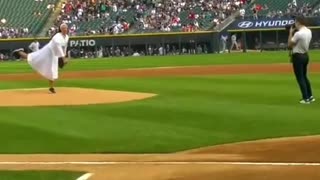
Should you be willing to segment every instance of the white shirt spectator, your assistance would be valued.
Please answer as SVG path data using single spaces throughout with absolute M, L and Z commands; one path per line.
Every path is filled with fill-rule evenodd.
M 170 32 L 171 30 L 171 29 L 168 25 L 165 29 L 166 32 Z
M 116 24 L 113 28 L 113 34 L 118 34 L 120 31 L 117 25 Z
M 78 9 L 78 15 L 77 13 L 78 17 L 79 17 L 83 15 L 83 9 L 81 8 Z
M 118 8 L 116 4 L 113 4 L 113 12 L 117 12 L 118 10 Z
M 245 15 L 245 9 L 240 9 L 240 16 L 244 17 Z
M 6 24 L 7 20 L 6 22 L 6 19 L 2 18 L 4 19 L 1 19 L 1 23 L 4 24 Z

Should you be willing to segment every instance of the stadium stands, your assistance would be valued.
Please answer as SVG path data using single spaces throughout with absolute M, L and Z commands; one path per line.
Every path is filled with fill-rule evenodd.
M 8 38 L 23 37 L 37 34 L 41 29 L 44 25 L 51 14 L 52 10 L 58 1 L 59 0 L 1 0 L 0 3 L 0 38 Z
M 286 16 L 290 16 L 296 14 L 302 14 L 306 16 L 314 15 L 313 14 L 313 9 L 319 2 L 319 0 L 280 0 L 282 1 L 276 0 L 255 0 L 254 4 L 253 4 L 246 9 L 246 16 L 250 18 L 274 18 Z
M 212 28 L 223 21 L 240 8 L 245 17 L 253 18 L 264 17 L 273 18 L 291 15 L 298 12 L 307 15 L 320 15 L 320 9 L 315 7 L 319 2 L 319 0 L 256 0 L 244 10 L 244 4 L 248 4 L 249 0 L 198 0 L 200 1 L 191 0 L 92 0 L 4 0 L 0 2 L 0 38 L 7 38 L 22 37 L 34 35 L 40 32 L 49 18 L 54 7 L 60 1 L 62 2 L 61 12 L 57 17 L 51 16 L 56 19 L 54 26 L 47 31 L 49 36 L 57 31 L 58 24 L 64 22 L 70 24 L 70 35 L 108 34 L 133 33 L 159 32 L 180 31 L 187 31 L 208 30 Z M 253 10 L 254 8 L 257 13 L 255 17 Z
M 80 1 L 74 0 L 68 0 L 63 6 L 61 13 L 57 19 L 56 25 L 62 22 L 65 22 L 71 24 L 71 34 L 96 34 L 101 33 L 116 34 L 128 32 L 131 33 L 156 32 L 181 31 L 185 31 L 206 30 L 221 22 L 247 2 L 247 0 L 236 0 L 220 1 L 202 0 L 198 1 L 188 0 L 160 0 L 156 1 L 148 0 L 137 0 L 133 1 L 117 0 L 102 0 L 98 1 L 92 0 L 84 0 Z M 49 31 L 49 35 L 56 31 L 56 27 L 52 27 Z
M 312 16 L 320 16 L 320 3 L 316 5 L 315 5 L 312 12 Z
M 62 0 L 63 4 L 60 15 L 57 16 L 54 26 L 49 29 L 48 34 L 49 36 L 55 33 L 59 24 L 63 22 L 70 24 L 70 35 L 108 34 L 131 33 L 158 32 L 179 31 L 186 31 L 207 30 L 222 22 L 226 18 L 245 4 L 249 0 L 236 0 L 220 1 L 202 0 L 198 1 L 188 0 L 173 0 L 169 1 L 161 0 L 136 0 L 132 1 L 124 0 Z M 8 1 L 1 1 L 0 12 L 1 27 L 0 32 L 1 37 L 9 38 L 14 37 L 23 37 L 37 34 L 44 26 L 51 14 L 52 5 L 56 5 L 59 0 L 25 0 L 20 2 L 19 0 L 12 0 Z M 15 9 L 18 11 L 11 11 Z
M 146 4 L 140 5 L 143 3 L 138 0 L 131 2 L 127 1 L 111 0 L 106 1 L 106 0 L 99 1 L 91 0 L 68 0 L 63 4 L 61 12 L 57 19 L 55 26 L 49 30 L 49 35 L 54 33 L 57 29 L 57 25 L 63 22 L 70 24 L 71 28 L 71 35 L 82 35 L 107 33 L 116 34 L 122 33 L 128 30 L 130 25 L 134 23 L 136 14 L 140 11 L 142 14 Z

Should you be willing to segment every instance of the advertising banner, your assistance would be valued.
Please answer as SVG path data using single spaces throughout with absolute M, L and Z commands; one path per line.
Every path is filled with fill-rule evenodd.
M 285 26 L 289 25 L 294 24 L 294 19 L 290 18 L 286 19 L 282 18 L 283 19 L 267 19 L 249 20 L 237 20 L 233 22 L 230 29 L 234 30 L 259 29 L 266 29 L 281 28 L 285 28 Z

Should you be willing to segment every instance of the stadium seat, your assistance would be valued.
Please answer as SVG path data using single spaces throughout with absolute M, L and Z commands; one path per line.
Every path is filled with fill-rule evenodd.
M 112 12 L 111 11 L 110 16 L 107 20 L 103 18 L 98 18 L 94 20 L 89 21 L 75 22 L 75 24 L 79 27 L 78 34 L 82 34 L 88 30 L 90 29 L 93 30 L 99 30 L 102 25 L 111 26 L 118 16 L 123 16 L 125 20 L 129 23 L 133 23 L 135 14 L 132 10 L 128 10 L 127 12 L 117 13 Z
M 279 11 L 279 10 L 283 12 L 281 13 L 286 13 L 288 6 L 288 4 L 294 2 L 291 0 L 255 0 L 255 2 L 253 3 L 258 4 L 263 6 L 267 5 L 268 9 L 260 11 L 258 15 L 263 16 L 267 14 L 268 12 Z M 298 0 L 296 1 L 298 7 L 302 7 L 304 3 L 307 3 L 312 6 L 320 2 L 317 0 Z M 246 14 L 248 15 L 252 15 L 252 11 L 251 10 L 253 6 L 253 4 L 247 8 Z
M 34 35 L 38 33 L 44 25 L 46 21 L 50 16 L 52 11 L 47 9 L 48 4 L 54 4 L 56 5 L 59 0 L 41 0 L 37 1 L 33 0 L 2 0 L 0 3 L 0 19 L 6 19 L 7 22 L 5 24 L 1 24 L 1 26 L 13 28 L 28 28 L 31 35 Z M 37 15 L 34 13 L 39 13 L 42 15 Z

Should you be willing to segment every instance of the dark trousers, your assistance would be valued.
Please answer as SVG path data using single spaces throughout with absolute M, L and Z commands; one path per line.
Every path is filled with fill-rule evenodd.
M 292 56 L 292 62 L 295 76 L 300 88 L 300 90 L 302 94 L 302 98 L 306 100 L 310 98 L 312 95 L 312 91 L 310 82 L 307 76 L 307 69 L 309 62 L 309 57 L 307 53 L 303 54 L 295 53 Z

